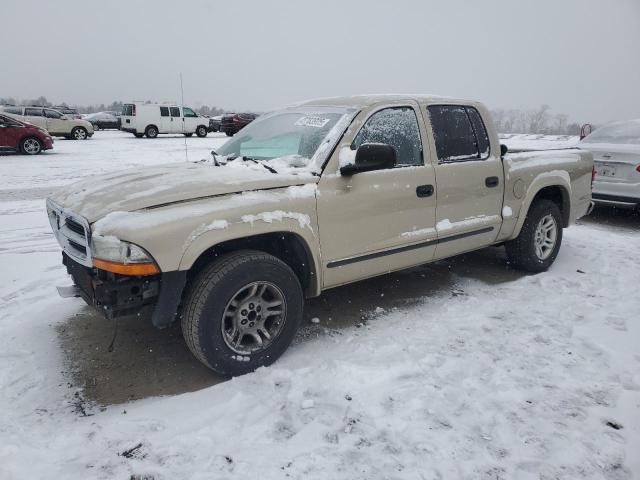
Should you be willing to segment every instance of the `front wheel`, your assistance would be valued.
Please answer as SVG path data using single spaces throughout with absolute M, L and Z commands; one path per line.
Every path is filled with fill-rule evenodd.
M 225 134 L 229 137 L 232 137 L 234 135 L 233 132 L 232 132 L 228 130 L 224 132 L 226 133 Z
M 41 153 L 43 149 L 43 146 L 39 139 L 33 137 L 29 137 L 24 139 L 20 143 L 20 150 L 23 154 L 30 155 L 36 155 Z
M 199 137 L 206 137 L 208 132 L 207 133 L 207 128 L 204 126 L 198 126 L 196 130 L 196 135 Z
M 261 366 L 269 365 L 282 355 L 291 342 L 301 322 L 303 310 L 303 292 L 297 277 L 290 267 L 276 257 L 259 251 L 244 250 L 228 254 L 211 263 L 196 277 L 187 294 L 182 314 L 182 329 L 187 345 L 195 356 L 208 367 L 223 375 L 237 376 L 250 372 Z
M 510 241 L 505 244 L 508 259 L 516 268 L 535 273 L 546 271 L 555 261 L 561 245 L 563 232 L 562 228 L 563 222 L 560 210 L 556 203 L 545 199 L 535 201 L 530 208 L 520 233 L 516 239 Z
M 84 140 L 88 138 L 88 133 L 86 129 L 82 127 L 74 127 L 71 133 L 71 138 L 75 140 Z

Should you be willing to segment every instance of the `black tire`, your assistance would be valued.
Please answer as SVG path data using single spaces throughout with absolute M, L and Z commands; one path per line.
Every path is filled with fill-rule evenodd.
M 83 127 L 74 127 L 71 132 L 71 134 L 70 138 L 76 140 L 86 140 L 88 137 L 88 131 Z
M 231 137 L 235 134 L 232 132 L 227 130 L 226 132 L 225 130 L 225 134 L 230 137 Z
M 185 133 L 184 136 L 187 137 L 192 137 L 193 133 Z
M 158 135 L 158 130 L 156 126 L 154 125 L 148 125 L 145 130 L 145 134 L 147 138 L 156 138 Z
M 520 233 L 516 239 L 506 242 L 505 245 L 506 251 L 510 264 L 519 269 L 530 272 L 537 273 L 545 271 L 553 264 L 558 254 L 562 241 L 563 225 L 562 214 L 557 204 L 552 201 L 545 199 L 539 199 L 530 206 L 528 213 Z M 541 258 L 536 251 L 536 232 L 543 219 L 550 215 L 555 222 L 556 232 L 555 241 L 547 256 Z
M 198 126 L 196 130 L 196 134 L 197 136 L 202 138 L 207 136 L 207 129 L 206 127 L 201 125 L 202 126 Z
M 297 277 L 290 267 L 276 257 L 259 251 L 244 250 L 225 255 L 214 261 L 201 271 L 190 286 L 182 308 L 182 331 L 189 349 L 200 361 L 213 370 L 223 375 L 234 376 L 248 373 L 259 367 L 271 364 L 282 355 L 292 341 L 301 322 L 304 303 L 302 289 Z M 281 325 L 278 332 L 263 349 L 247 354 L 239 354 L 228 346 L 223 333 L 224 314 L 229 303 L 239 291 L 254 282 L 269 282 L 277 287 L 283 295 L 284 303 L 284 314 L 280 319 Z
M 134 134 L 135 138 L 143 138 L 144 136 L 144 134 L 142 133 L 136 133 Z
M 44 146 L 40 140 L 36 137 L 26 137 L 21 140 L 19 146 L 20 152 L 26 155 L 36 155 L 40 154 L 43 150 Z

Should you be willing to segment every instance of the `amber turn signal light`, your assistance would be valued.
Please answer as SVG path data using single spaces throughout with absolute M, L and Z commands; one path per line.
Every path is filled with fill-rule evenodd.
M 156 264 L 152 262 L 142 263 L 123 263 L 104 260 L 97 258 L 93 258 L 94 267 L 104 270 L 123 275 L 140 276 L 146 276 L 160 273 L 160 271 Z

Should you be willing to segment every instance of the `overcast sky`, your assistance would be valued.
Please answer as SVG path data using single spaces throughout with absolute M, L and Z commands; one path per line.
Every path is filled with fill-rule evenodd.
M 230 1 L 124 0 L 92 1 L 0 0 L 1 25 L 0 97 L 32 98 L 42 95 L 55 102 L 74 104 L 109 103 L 114 100 L 179 100 L 179 72 L 183 73 L 186 105 L 204 103 L 230 109 L 267 110 L 302 99 L 360 93 L 432 93 L 478 99 L 495 108 L 527 108 L 548 104 L 555 113 L 568 113 L 572 120 L 597 122 L 640 117 L 640 0 L 484 0 L 302 1 L 234 0 Z

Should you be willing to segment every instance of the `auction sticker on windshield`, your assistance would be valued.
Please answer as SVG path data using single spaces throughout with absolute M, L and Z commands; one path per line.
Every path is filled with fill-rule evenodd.
M 330 120 L 330 119 L 313 116 L 304 116 L 297 120 L 295 123 L 296 126 L 300 126 L 320 128 L 324 127 Z

